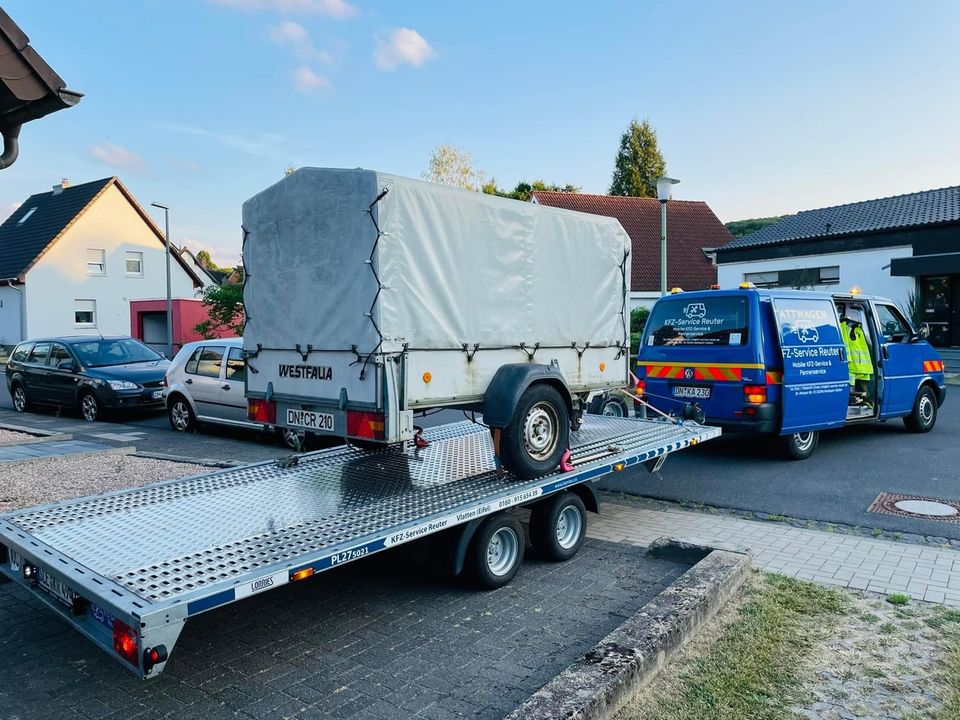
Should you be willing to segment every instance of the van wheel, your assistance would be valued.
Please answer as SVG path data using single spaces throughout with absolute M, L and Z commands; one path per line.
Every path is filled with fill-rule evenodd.
M 587 525 L 586 508 L 581 498 L 572 492 L 562 492 L 533 505 L 529 524 L 531 541 L 538 554 L 545 559 L 556 562 L 566 561 L 575 555 L 584 541 Z
M 628 406 L 626 402 L 623 398 L 609 395 L 600 395 L 592 399 L 588 409 L 589 414 L 600 415 L 610 417 L 625 418 L 629 416 Z
M 907 430 L 914 433 L 922 433 L 929 432 L 935 426 L 938 414 L 937 400 L 931 388 L 926 386 L 919 391 L 911 414 L 903 418 Z
M 817 446 L 819 434 L 818 431 L 805 431 L 788 435 L 783 438 L 784 446 L 787 455 L 790 459 L 801 460 L 808 458 L 813 453 Z
M 496 589 L 509 583 L 516 575 L 522 563 L 525 546 L 525 538 L 522 526 L 516 518 L 500 511 L 488 518 L 478 529 L 471 542 L 466 561 L 467 576 L 472 583 L 484 589 Z
M 539 382 L 529 387 L 522 395 L 509 425 L 503 429 L 500 442 L 500 457 L 505 468 L 518 478 L 529 479 L 536 478 L 550 473 L 557 469 L 563 454 L 569 447 L 570 420 L 567 406 L 559 392 L 552 386 Z

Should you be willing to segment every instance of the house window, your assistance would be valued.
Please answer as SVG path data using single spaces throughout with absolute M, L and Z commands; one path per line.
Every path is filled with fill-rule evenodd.
M 77 299 L 75 302 L 75 327 L 96 327 L 96 301 L 91 299 Z
M 88 275 L 105 275 L 105 250 L 99 249 L 88 249 L 86 263 Z
M 840 284 L 840 266 L 828 266 L 826 267 L 803 268 L 750 273 L 745 273 L 743 277 L 745 282 L 750 282 L 759 287 L 784 287 L 802 289 L 818 286 Z
M 34 207 L 30 209 L 18 220 L 17 224 L 20 225 L 26 222 L 36 211 L 37 207 Z
M 143 252 L 129 251 L 125 254 L 126 274 L 129 276 L 143 276 Z

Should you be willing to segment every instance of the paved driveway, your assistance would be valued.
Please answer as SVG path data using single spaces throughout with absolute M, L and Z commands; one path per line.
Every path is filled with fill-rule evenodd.
M 960 539 L 960 523 L 932 521 L 867 512 L 867 508 L 881 492 L 912 494 L 960 500 L 960 398 L 949 394 L 934 431 L 921 435 L 906 433 L 900 420 L 857 426 L 823 434 L 815 454 L 803 462 L 782 460 L 773 439 L 728 436 L 676 454 L 664 466 L 662 481 L 640 469 L 622 473 L 604 484 L 607 488 L 672 501 L 684 501 L 858 526 Z

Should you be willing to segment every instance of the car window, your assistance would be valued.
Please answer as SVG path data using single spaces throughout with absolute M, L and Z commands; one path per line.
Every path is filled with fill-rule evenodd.
M 45 364 L 49 355 L 51 343 L 47 342 L 42 342 L 35 345 L 29 356 L 29 363 Z
M 12 361 L 25 362 L 29 354 L 33 347 L 34 343 L 24 343 L 16 347 L 11 357 Z
M 66 347 L 58 343 L 53 345 L 50 362 L 50 366 L 55 366 L 64 361 L 70 361 L 72 364 L 72 357 Z
M 115 366 L 129 364 L 161 361 L 163 357 L 141 342 L 131 338 L 93 338 L 71 343 L 72 347 L 83 365 L 90 368 Z
M 239 348 L 229 348 L 226 370 L 226 379 L 241 382 L 245 381 L 246 373 L 245 361 L 243 358 L 242 350 Z
M 749 332 L 748 306 L 745 298 L 728 296 L 707 297 L 701 296 L 695 300 L 681 297 L 657 302 L 645 327 L 643 343 L 653 346 L 738 346 L 746 344 Z
M 891 305 L 878 303 L 875 306 L 880 328 L 885 342 L 902 342 L 910 338 L 911 332 L 909 324 L 897 308 Z
M 224 356 L 225 348 L 221 346 L 205 346 L 197 349 L 184 369 L 188 373 L 203 376 L 219 378 L 222 361 Z

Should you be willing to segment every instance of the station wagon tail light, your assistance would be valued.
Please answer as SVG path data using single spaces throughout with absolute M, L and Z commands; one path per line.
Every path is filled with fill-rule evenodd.
M 365 438 L 377 440 L 385 438 L 384 425 L 384 416 L 375 412 L 357 411 L 352 411 L 348 410 L 346 418 L 347 432 L 347 436 L 358 438 Z
M 135 667 L 139 667 L 139 644 L 136 632 L 129 625 L 114 617 L 112 624 L 113 646 L 118 655 Z
M 744 385 L 744 393 L 745 401 L 749 403 L 763 403 L 767 401 L 767 389 L 765 385 Z
M 248 418 L 250 421 L 267 424 L 276 424 L 276 402 L 260 399 L 248 399 Z

